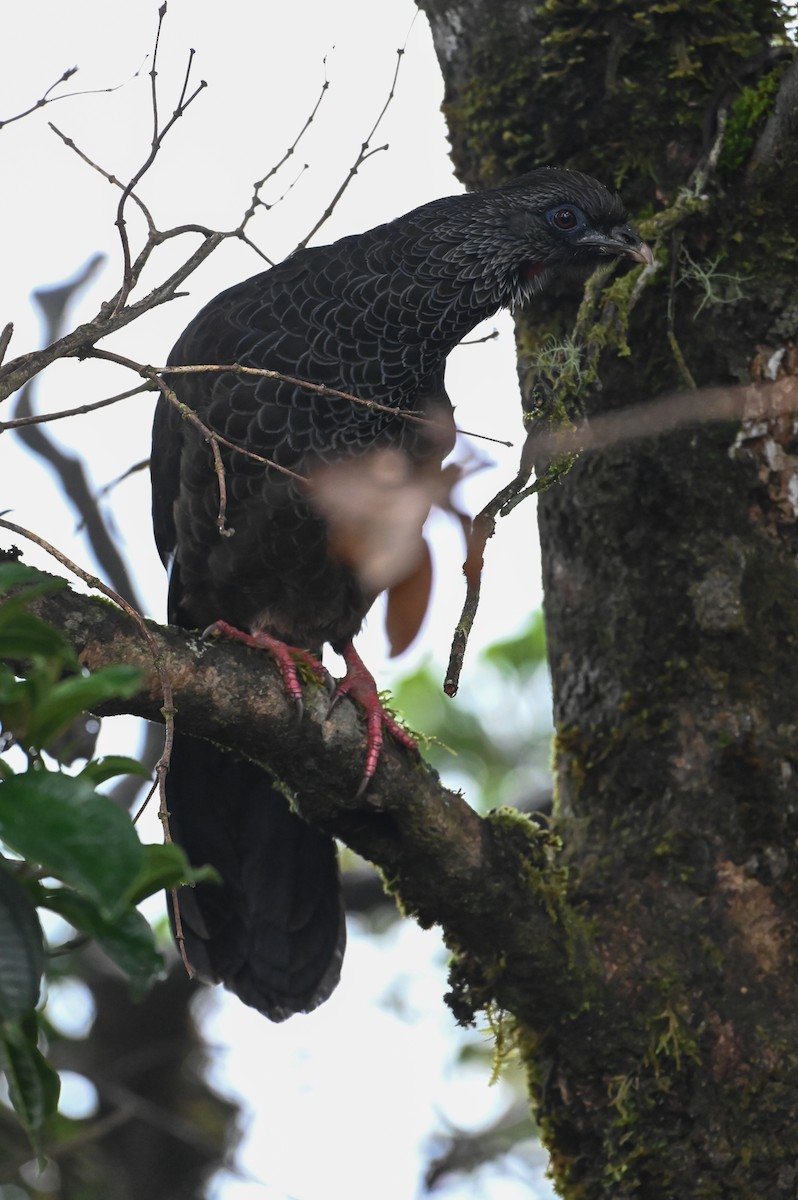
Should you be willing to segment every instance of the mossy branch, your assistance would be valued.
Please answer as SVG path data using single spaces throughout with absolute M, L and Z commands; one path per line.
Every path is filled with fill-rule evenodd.
M 147 679 L 136 698 L 107 705 L 105 715 L 124 712 L 161 722 L 163 701 L 160 676 L 168 675 L 175 699 L 175 726 L 266 764 L 291 788 L 298 811 L 377 865 L 402 908 L 426 927 L 438 923 L 459 960 L 455 1010 L 461 1019 L 472 1018 L 476 1009 L 492 1003 L 521 1017 L 529 1026 L 542 1031 L 588 1005 L 597 985 L 598 967 L 588 929 L 570 909 L 557 839 L 518 813 L 476 814 L 461 797 L 445 789 L 429 766 L 395 745 L 386 746 L 375 779 L 364 797 L 356 798 L 366 743 L 356 707 L 345 699 L 329 713 L 329 697 L 322 686 L 305 686 L 305 714 L 300 718 L 283 690 L 277 670 L 268 655 L 234 644 L 148 623 L 152 643 L 145 643 L 132 620 L 106 602 L 64 590 L 37 599 L 30 609 L 65 633 L 87 669 L 123 662 L 140 667 Z M 158 669 L 153 661 L 152 641 L 156 648 Z

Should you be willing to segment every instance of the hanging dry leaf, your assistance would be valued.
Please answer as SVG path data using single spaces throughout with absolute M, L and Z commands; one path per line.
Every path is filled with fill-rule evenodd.
M 358 458 L 327 466 L 314 473 L 310 482 L 312 500 L 329 525 L 331 548 L 336 555 L 355 571 L 365 592 L 375 596 L 388 589 L 389 595 L 386 623 L 392 656 L 400 653 L 408 647 L 420 629 L 429 601 L 432 575 L 431 556 L 421 531 L 433 505 L 457 517 L 468 545 L 471 520 L 456 509 L 451 498 L 453 488 L 462 477 L 463 469 L 455 463 L 442 468 L 436 461 L 419 466 L 395 450 L 378 450 Z
M 388 590 L 385 626 L 390 648 L 390 656 L 395 657 L 404 652 L 413 642 L 419 631 L 428 607 L 431 593 L 433 575 L 431 554 L 426 540 L 422 537 L 423 554 L 418 565 L 411 574 Z

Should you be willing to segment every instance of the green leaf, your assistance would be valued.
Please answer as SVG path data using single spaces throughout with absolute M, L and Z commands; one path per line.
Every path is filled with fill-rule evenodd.
M 0 723 L 5 733 L 17 736 L 25 729 L 30 712 L 31 702 L 31 689 L 26 680 L 18 680 L 5 668 L 0 665 Z
M 14 596 L 2 600 L 3 607 L 25 604 L 38 595 L 52 591 L 65 589 L 68 585 L 66 580 L 60 577 L 48 575 L 24 563 L 4 561 L 0 565 L 0 596 L 16 588 Z
M 136 903 L 161 890 L 199 882 L 218 882 L 221 876 L 210 866 L 198 868 L 192 867 L 182 849 L 173 843 L 167 844 L 146 844 L 142 845 L 143 861 L 139 874 L 133 884 L 130 895 L 131 902 Z
M 506 640 L 493 643 L 483 653 L 484 660 L 499 668 L 506 675 L 516 674 L 521 675 L 532 670 L 545 660 L 546 654 L 545 626 L 542 610 L 538 610 L 532 614 L 525 630 L 516 636 Z
M 38 656 L 55 658 L 63 662 L 77 663 L 77 658 L 61 633 L 34 615 L 21 611 L 9 611 L 8 601 L 0 613 L 0 659 L 25 660 Z
M 137 775 L 144 778 L 150 778 L 150 773 L 141 763 L 134 759 L 126 756 L 116 755 L 107 756 L 88 762 L 80 773 L 80 777 L 89 780 L 93 785 L 98 785 L 112 778 L 122 775 Z
M 88 780 L 42 769 L 32 769 L 9 780 L 0 787 L 0 838 L 27 860 L 39 864 L 49 873 L 82 891 L 109 915 L 123 907 L 141 867 L 143 856 L 142 847 L 128 816 L 107 797 L 95 792 Z
M 37 1047 L 35 1020 L 5 1022 L 0 1028 L 0 1063 L 6 1075 L 11 1102 L 26 1132 L 37 1155 L 41 1154 L 41 1134 L 46 1120 L 56 1113 L 60 1089 L 60 1079 Z
M 50 740 L 65 729 L 74 717 L 104 700 L 119 697 L 127 698 L 136 694 L 143 678 L 142 672 L 132 667 L 120 665 L 104 668 L 85 676 L 72 676 L 53 686 L 48 695 L 44 697 L 32 716 L 27 736 L 30 744 L 44 748 Z
M 0 1020 L 4 1021 L 19 1017 L 33 1009 L 38 1002 L 44 962 L 43 936 L 35 908 L 26 890 L 9 868 L 5 858 L 0 858 Z
M 157 950 L 152 929 L 144 917 L 133 907 L 127 908 L 109 918 L 95 905 L 84 897 L 68 889 L 59 889 L 44 893 L 41 904 L 60 915 L 76 928 L 94 938 L 106 953 L 128 976 L 135 996 L 139 998 L 164 967 L 162 955 Z

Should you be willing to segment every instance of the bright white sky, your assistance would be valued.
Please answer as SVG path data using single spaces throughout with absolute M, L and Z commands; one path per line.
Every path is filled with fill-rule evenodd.
M 196 50 L 193 78 L 209 85 L 178 123 L 139 190 L 161 228 L 192 222 L 227 229 L 238 224 L 253 187 L 290 145 L 316 101 L 326 71 L 331 84 L 314 125 L 266 197 L 275 200 L 309 163 L 287 199 L 251 224 L 249 233 L 272 259 L 280 260 L 311 227 L 341 183 L 387 96 L 399 46 L 408 41 L 394 101 L 372 145 L 391 145 L 368 160 L 316 241 L 323 242 L 381 222 L 437 196 L 460 190 L 447 156 L 441 81 L 428 28 L 410 0 L 297 0 L 292 4 L 243 0 L 170 0 L 158 58 L 161 119 L 168 119 L 182 83 L 189 46 Z M 316 1014 L 275 1027 L 218 991 L 202 996 L 220 1085 L 238 1091 L 253 1108 L 237 1177 L 221 1178 L 216 1200 L 381 1200 L 407 1200 L 418 1194 L 425 1140 L 447 1120 L 475 1127 L 501 1109 L 501 1089 L 488 1090 L 484 1073 L 451 1075 L 457 1045 L 443 1001 L 444 958 L 436 937 L 404 923 L 377 943 L 354 932 L 340 989 Z M 63 91 L 116 88 L 113 92 L 63 100 L 0 130 L 4 188 L 0 226 L 0 324 L 15 322 L 10 357 L 36 347 L 42 334 L 29 292 L 67 279 L 100 249 L 108 262 L 84 296 L 75 320 L 88 318 L 117 287 L 122 261 L 113 222 L 119 194 L 51 133 L 50 120 L 107 170 L 126 181 L 148 153 L 151 125 L 148 70 L 157 16 L 157 1 L 29 0 L 7 21 L 0 89 L 0 121 L 28 108 L 68 66 L 81 68 Z M 511 451 L 471 441 L 472 452 L 499 467 L 477 473 L 465 487 L 464 505 L 473 512 L 513 474 L 521 441 L 511 324 L 506 316 L 487 327 L 502 330 L 498 340 L 454 352 L 446 380 L 462 428 L 514 441 Z M 516 631 L 539 600 L 539 570 L 533 506 L 525 505 L 504 522 L 489 551 L 483 603 L 473 648 Z M 146 316 L 107 344 L 139 361 L 160 364 L 192 314 L 218 290 L 263 268 L 251 249 L 230 241 L 186 285 L 192 295 Z M 124 404 L 50 428 L 86 460 L 98 489 L 147 456 L 153 399 L 137 397 Z M 386 661 L 379 620 L 373 616 L 360 647 L 382 686 L 426 657 L 444 665 L 462 599 L 462 547 L 454 527 L 442 521 L 436 547 L 438 585 L 434 612 L 416 646 L 395 665 Z M 1 508 L 89 567 L 89 555 L 51 477 L 4 436 L 0 450 Z M 150 615 L 165 615 L 165 580 L 150 537 L 148 482 L 142 474 L 119 486 L 112 496 L 112 517 Z M 40 411 L 74 406 L 135 386 L 137 380 L 118 368 L 69 361 L 48 370 L 37 388 Z M 493 1174 L 438 1195 L 475 1196 L 489 1185 L 491 1200 L 530 1197 L 526 1183 Z M 188 237 L 155 257 L 142 294 L 197 243 Z M 60 568 L 26 545 L 26 559 L 52 571 Z M 404 1014 L 390 999 L 404 986 Z

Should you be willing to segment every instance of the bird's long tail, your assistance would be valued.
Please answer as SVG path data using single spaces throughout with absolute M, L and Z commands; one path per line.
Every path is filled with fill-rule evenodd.
M 200 976 L 223 984 L 243 1001 L 276 1022 L 316 1007 L 328 997 L 338 982 L 345 943 L 345 930 L 335 845 L 330 837 L 308 825 L 295 814 L 266 771 L 211 744 L 176 734 L 167 783 L 171 836 L 184 848 L 192 865 L 211 864 L 221 876 L 221 884 L 208 882 L 181 889 L 177 897 L 187 957 Z

